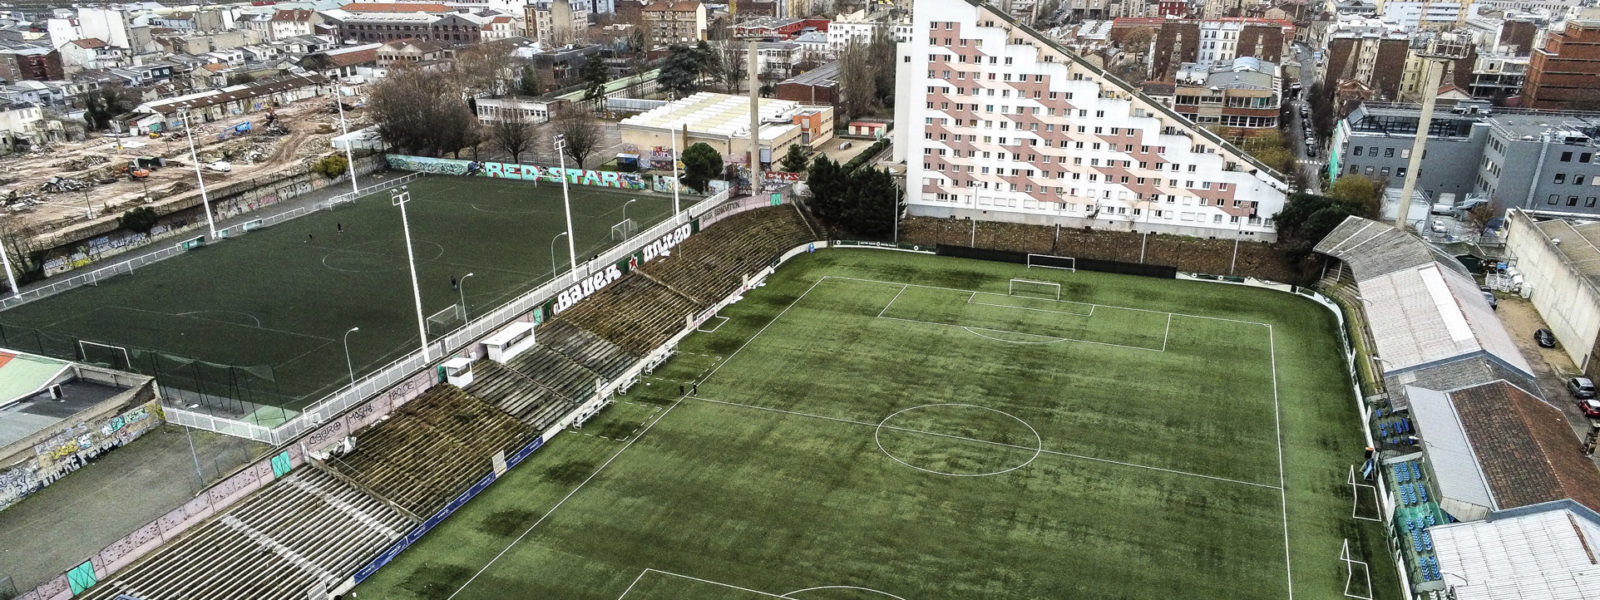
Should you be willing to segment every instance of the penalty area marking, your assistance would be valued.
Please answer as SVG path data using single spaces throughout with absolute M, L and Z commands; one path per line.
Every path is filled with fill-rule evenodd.
M 623 600 L 647 574 L 656 574 L 739 591 L 767 598 L 774 598 L 782 600 L 803 600 L 803 598 L 796 598 L 795 595 L 813 591 L 837 589 L 856 590 L 879 595 L 896 600 L 908 600 L 902 597 L 877 589 L 859 586 L 840 585 L 820 586 L 796 590 L 781 594 L 777 594 L 735 585 L 653 568 L 646 568 L 637 576 L 616 600 Z
M 336 266 L 329 264 L 329 259 L 341 254 L 372 255 L 388 259 L 391 255 L 380 252 L 353 249 L 337 248 L 327 248 L 333 250 L 321 258 L 321 265 L 332 271 L 351 273 L 370 273 L 391 271 L 405 268 L 404 261 L 394 266 L 387 266 L 375 269 L 353 269 Z M 426 258 L 418 257 L 416 262 L 432 262 L 444 256 L 445 250 L 442 245 L 435 242 L 423 240 L 414 242 L 415 246 L 429 245 L 438 250 L 434 256 Z
M 248 318 L 254 323 L 253 327 L 259 328 L 263 328 L 261 321 L 258 317 L 250 313 L 240 311 L 224 310 L 199 310 L 179 313 L 175 313 L 174 316 L 192 318 L 200 320 L 217 321 L 232 323 L 231 321 L 194 316 L 195 315 L 217 314 L 236 315 Z
M 928 473 L 954 477 L 979 477 L 1000 475 L 1026 467 L 1037 459 L 1044 450 L 1041 437 L 1035 428 L 1015 415 L 997 409 L 964 403 L 936 403 L 909 407 L 890 414 L 881 421 L 874 430 L 874 441 L 880 451 L 893 460 L 905 466 Z M 1031 456 L 1020 464 L 1001 470 L 979 473 L 957 473 L 942 471 L 916 466 L 896 456 L 883 446 L 881 439 L 881 433 L 889 421 L 902 414 L 914 410 L 940 407 L 964 407 L 990 411 L 1011 418 L 1028 429 L 1036 439 L 1036 446 Z M 890 427 L 897 430 L 902 429 Z

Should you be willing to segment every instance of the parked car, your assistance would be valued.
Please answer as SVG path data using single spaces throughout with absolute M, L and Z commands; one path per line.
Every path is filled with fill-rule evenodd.
M 206 168 L 214 171 L 225 172 L 231 171 L 231 164 L 227 161 L 217 161 L 206 165 Z
M 1600 419 L 1600 400 L 1590 399 L 1578 401 L 1578 407 L 1585 417 L 1592 419 Z
M 1494 293 L 1490 292 L 1481 292 L 1483 296 L 1489 304 L 1493 310 L 1497 310 L 1497 298 Z
M 1593 381 L 1586 377 L 1573 377 L 1568 380 L 1567 384 L 1567 388 L 1574 397 L 1580 399 L 1592 399 L 1596 398 L 1596 392 Z
M 1554 348 L 1557 344 L 1552 332 L 1547 329 L 1537 329 L 1534 335 L 1534 339 L 1539 346 L 1545 348 Z

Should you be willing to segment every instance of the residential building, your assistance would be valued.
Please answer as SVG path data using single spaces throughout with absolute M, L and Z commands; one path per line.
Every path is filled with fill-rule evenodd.
M 138 134 L 183 128 L 180 112 L 188 110 L 190 124 L 240 120 L 241 115 L 265 111 L 274 107 L 305 99 L 327 96 L 330 81 L 319 75 L 291 75 L 222 89 L 214 89 L 141 104 L 130 113 L 127 120 L 131 130 Z M 150 116 L 159 117 L 151 121 Z
M 1164 98 L 1151 93 L 1179 114 L 1201 126 L 1215 126 L 1223 128 L 1229 136 L 1247 136 L 1277 130 L 1282 100 L 1282 81 L 1278 64 L 1249 57 L 1241 57 L 1220 65 L 1185 63 L 1178 70 L 1171 96 Z
M 378 50 L 382 44 L 370 43 L 360 45 L 331 49 L 306 55 L 297 63 L 301 67 L 329 79 L 341 79 L 369 75 L 378 65 Z
M 58 80 L 66 77 L 60 51 L 39 47 L 26 47 L 0 51 L 0 77 L 9 82 L 25 80 Z
M 501 96 L 499 97 L 480 97 L 475 100 L 476 113 L 479 121 L 486 124 L 499 122 L 511 118 L 520 118 L 523 122 L 534 124 L 547 122 L 555 109 L 557 102 L 522 96 Z
M 1182 63 L 1216 64 L 1229 63 L 1236 57 L 1252 57 L 1281 64 L 1295 36 L 1296 27 L 1290 22 L 1256 18 L 1186 19 L 1152 18 L 1118 18 L 1112 24 L 1107 39 L 1130 51 L 1147 57 L 1146 65 L 1151 79 L 1169 81 Z M 1150 49 L 1126 48 L 1129 38 L 1145 35 L 1150 39 Z
M 1410 54 L 1410 35 L 1395 25 L 1372 19 L 1342 17 L 1330 30 L 1323 75 L 1324 89 L 1331 93 L 1337 93 L 1342 89 L 1350 89 L 1352 83 L 1363 89 L 1361 96 L 1369 99 L 1392 100 L 1399 96 L 1406 61 Z
M 671 147 L 673 135 L 679 136 L 679 149 L 702 141 L 720 152 L 728 164 L 749 166 L 750 136 L 750 101 L 748 97 L 700 92 L 623 120 L 620 124 L 622 142 L 641 149 Z M 790 146 L 798 145 L 817 150 L 833 136 L 834 109 L 827 106 L 806 106 L 791 101 L 763 98 L 759 100 L 759 158 L 764 165 L 784 155 Z
M 891 20 L 889 11 L 870 13 L 863 11 L 839 15 L 829 23 L 827 32 L 830 49 L 835 57 L 850 43 L 868 44 L 879 31 L 886 33 L 897 43 L 908 41 L 911 33 L 911 25 L 909 21 L 896 22 Z
M 758 38 L 772 41 L 791 40 L 805 33 L 816 32 L 827 33 L 830 21 L 826 19 L 814 18 L 784 18 L 762 17 L 734 24 L 732 29 L 733 37 L 737 39 L 745 39 Z
M 44 117 L 42 109 L 37 105 L 28 103 L 13 103 L 0 110 L 0 150 L 7 153 L 41 146 L 45 143 L 64 139 L 60 121 L 47 121 Z M 47 126 L 54 122 L 54 132 Z
M 1553 26 L 1545 37 L 1543 45 L 1532 53 L 1525 83 L 1522 105 L 1529 108 L 1562 109 L 1593 108 L 1600 107 L 1594 92 L 1600 88 L 1600 20 L 1569 20 L 1563 25 Z
M 575 8 L 569 0 L 552 0 L 544 5 L 530 4 L 525 7 L 526 36 L 548 46 L 557 47 L 568 45 L 582 40 L 589 22 L 589 11 Z
M 757 45 L 757 75 L 761 80 L 775 83 L 791 76 L 805 57 L 804 47 L 795 42 L 777 41 L 759 41 Z M 738 57 L 748 65 L 748 44 L 735 43 L 734 48 Z
M 837 58 L 828 40 L 828 33 L 824 31 L 812 31 L 796 36 L 792 41 L 800 46 L 800 51 L 804 57 L 803 61 L 809 61 L 815 63 L 825 62 Z
M 1434 30 L 1447 29 L 1463 26 L 1469 16 L 1473 14 L 1469 7 L 1473 0 L 1378 0 L 1378 16 L 1386 21 L 1395 23 L 1409 30 L 1430 29 Z
M 323 16 L 314 11 L 303 9 L 276 10 L 268 23 L 268 39 L 276 40 L 305 35 L 312 35 L 317 33 L 316 29 L 323 21 Z
M 1477 61 L 1478 54 L 1472 35 L 1462 32 L 1419 31 L 1412 35 L 1410 46 L 1401 77 L 1401 88 L 1397 97 L 1398 101 L 1420 102 L 1429 71 L 1438 71 L 1442 64 L 1443 71 L 1438 73 L 1441 86 L 1452 86 L 1466 93 L 1473 81 L 1473 69 Z M 1442 59 L 1437 56 L 1460 56 L 1453 60 Z
M 377 67 L 388 67 L 396 63 L 413 64 L 436 61 L 444 57 L 444 50 L 438 43 L 411 38 L 384 43 L 377 50 Z
M 1477 98 L 1501 100 L 1516 96 L 1521 93 L 1526 78 L 1530 57 L 1493 54 L 1480 54 L 1475 59 L 1471 74 L 1471 81 L 1467 87 L 1468 93 Z
M 894 159 L 905 163 L 908 213 L 915 215 L 1258 239 L 1275 240 L 1273 218 L 1283 206 L 1288 187 L 1280 174 L 1205 129 L 989 5 L 967 0 L 919 0 L 913 14 L 914 35 L 900 49 L 897 77 Z
M 839 98 L 838 74 L 840 66 L 838 62 L 833 61 L 777 83 L 775 95 L 777 99 L 795 102 L 805 105 L 825 105 L 834 106 Z
M 68 72 L 87 69 L 92 70 L 120 66 L 125 63 L 124 51 L 95 38 L 86 38 L 65 44 L 58 49 L 64 69 Z
M 383 42 L 412 38 L 439 42 L 446 45 L 455 46 L 477 43 L 483 39 L 486 23 L 481 17 L 456 13 L 435 14 L 420 11 L 408 12 L 373 12 L 341 13 L 324 13 L 329 19 L 329 23 L 337 29 L 341 39 L 362 43 Z
M 691 44 L 706 39 L 707 25 L 707 14 L 705 5 L 695 0 L 659 0 L 642 7 L 641 13 L 650 38 L 657 44 L 665 45 L 686 43 Z

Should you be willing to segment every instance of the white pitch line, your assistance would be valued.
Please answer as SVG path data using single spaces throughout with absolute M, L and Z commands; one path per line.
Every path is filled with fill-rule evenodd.
M 630 584 L 618 598 L 617 600 L 622 600 L 622 598 L 626 597 L 642 578 L 652 570 L 649 567 L 640 572 L 640 574 Z
M 971 438 L 963 436 L 861 421 L 851 419 L 806 413 L 776 408 L 751 405 L 713 399 L 691 395 L 690 399 L 716 404 L 791 415 L 848 424 L 871 427 L 956 440 L 1029 451 L 1037 451 L 1047 454 L 1063 457 L 1161 472 L 1268 489 L 1281 489 L 1276 486 L 1184 471 L 1045 449 L 1040 449 L 1001 442 Z
M 893 304 L 907 288 L 908 286 L 903 285 L 893 298 L 891 298 L 890 302 L 883 307 L 877 317 L 882 317 L 883 315 Z
M 1091 305 L 1114 309 L 1148 313 L 1161 314 L 1222 321 L 1253 325 L 1268 326 L 1267 323 L 1211 316 L 1171 312 L 1111 305 Z M 973 290 L 916 284 L 842 276 L 828 275 L 819 280 L 836 279 L 890 285 L 897 285 L 960 292 L 972 292 Z
M 1293 600 L 1293 584 L 1288 516 L 1287 511 L 1286 482 L 1284 466 L 1281 418 L 1275 358 L 1275 332 L 1270 323 L 1267 327 L 1269 336 L 1270 366 L 1273 384 L 1274 408 L 1280 481 L 1279 488 L 1283 512 L 1284 540 L 1285 549 L 1286 571 L 1288 582 L 1288 600 Z
M 983 338 L 1005 343 L 1030 345 L 1051 344 L 1066 342 L 1071 342 L 1145 351 L 1164 352 L 1161 348 L 1151 348 L 1085 340 L 1074 338 L 1067 338 L 1024 332 L 936 322 L 883 316 L 880 319 L 949 327 L 963 329 L 973 334 Z M 1051 341 L 1039 342 L 1022 342 L 1010 340 L 1003 340 L 980 334 L 972 330 L 977 330 L 1045 338 Z
M 1169 313 L 1167 319 L 1161 351 L 1165 352 L 1167 348 L 1170 335 L 1170 328 L 1172 320 L 1172 314 Z

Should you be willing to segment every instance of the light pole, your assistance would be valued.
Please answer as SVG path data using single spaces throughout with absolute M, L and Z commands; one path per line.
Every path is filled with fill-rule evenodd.
M 400 208 L 410 271 L 423 357 L 425 362 L 430 360 L 426 331 L 416 267 L 405 206 L 410 200 L 409 186 L 403 186 L 391 192 L 392 204 Z
M 628 220 L 626 212 L 628 205 L 637 202 L 637 199 L 631 199 L 622 206 L 622 212 L 625 236 L 624 240 L 631 236 L 632 231 L 628 223 Z
M 9 259 L 8 253 L 4 245 L 4 240 L 0 238 L 0 269 L 4 269 L 8 285 L 12 293 L 12 297 L 20 300 L 20 290 L 16 282 Z
M 679 190 L 681 183 L 681 177 L 678 166 L 680 161 L 677 136 L 679 132 L 684 128 L 680 125 L 675 125 L 670 137 L 672 142 L 673 185 L 674 219 L 674 223 L 681 223 L 680 201 Z
M 350 175 L 353 194 L 359 195 L 359 189 L 357 185 L 355 169 L 352 150 L 352 141 L 349 137 L 344 113 L 342 109 L 342 102 L 343 90 L 336 80 L 334 87 L 335 95 L 335 102 L 338 108 L 342 134 L 346 141 L 346 145 L 345 152 L 347 160 L 347 170 Z
M 568 235 L 568 232 L 563 231 L 552 238 L 550 254 L 551 254 L 552 268 L 552 281 L 559 274 L 556 262 L 555 247 L 555 242 L 563 236 Z
M 348 334 L 360 331 L 359 327 L 352 327 L 345 332 L 343 336 L 343 342 L 352 389 L 354 389 L 356 383 L 356 379 L 353 370 L 353 365 L 348 344 Z
M 1237 259 L 1240 240 L 1242 236 L 1242 228 L 1245 222 L 1241 217 L 1238 228 L 1236 230 L 1235 242 L 1229 271 L 1230 276 L 1235 275 L 1235 270 Z
M 86 186 L 81 189 L 84 198 L 86 215 L 86 219 L 94 219 L 94 214 L 92 210 L 91 201 L 88 192 L 88 187 Z
M 191 161 L 193 162 L 200 191 L 202 196 L 203 208 L 206 214 L 210 240 L 215 241 L 217 236 L 214 220 L 209 205 L 209 200 L 193 138 L 193 133 L 187 117 L 189 107 L 184 106 L 179 110 L 184 126 L 184 132 L 189 144 L 191 152 Z
M 471 277 L 475 274 L 470 272 L 459 279 L 457 286 L 462 309 L 464 325 L 469 320 L 467 316 L 467 306 L 464 299 L 464 288 L 466 279 Z
M 565 135 L 557 135 L 554 140 L 554 148 L 557 153 L 561 171 L 564 205 L 568 235 L 569 254 L 573 271 L 576 272 L 576 260 L 575 245 L 573 237 L 570 233 L 573 229 L 570 206 L 567 171 L 564 165 L 564 148 L 566 144 Z

